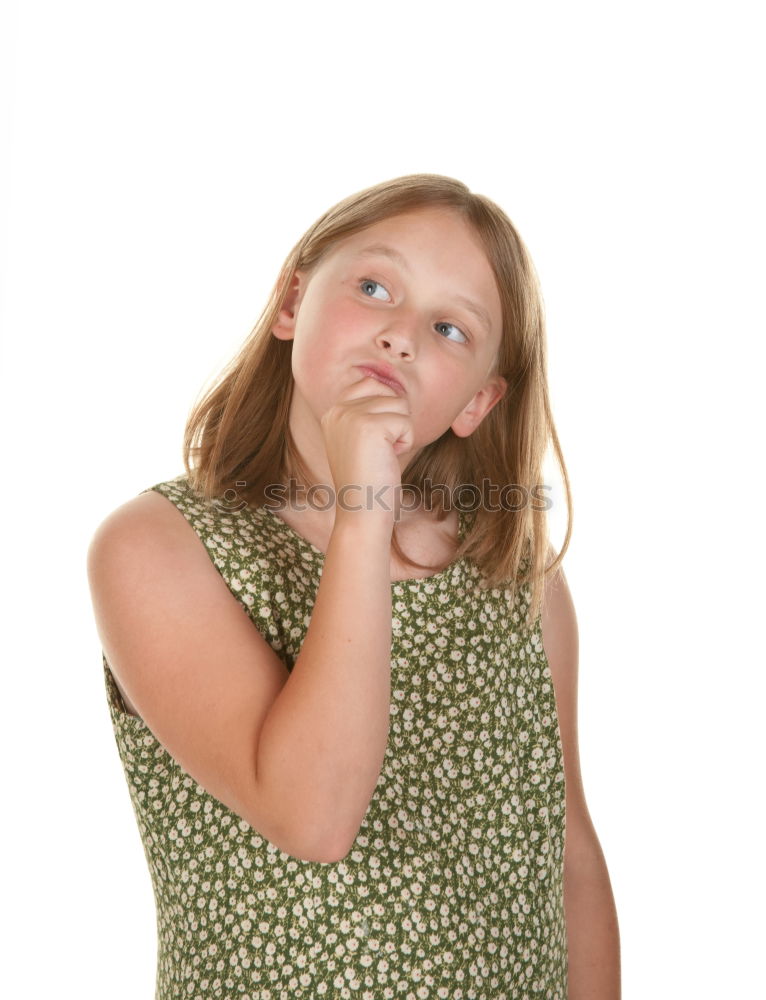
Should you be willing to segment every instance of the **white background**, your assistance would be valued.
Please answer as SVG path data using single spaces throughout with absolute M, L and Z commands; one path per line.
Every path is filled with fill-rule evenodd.
M 3 671 L 4 907 L 13 935 L 2 972 L 12 996 L 152 997 L 156 933 L 151 886 L 107 711 L 100 655 L 85 574 L 86 547 L 100 519 L 144 488 L 180 473 L 182 428 L 195 397 L 248 336 L 289 249 L 311 223 L 334 202 L 373 183 L 421 170 L 455 176 L 504 207 L 531 249 L 547 306 L 552 404 L 575 498 L 574 535 L 564 563 L 579 619 L 581 760 L 588 799 L 610 870 L 620 918 L 625 998 L 756 996 L 762 992 L 763 795 L 762 704 L 763 411 L 759 408 L 764 339 L 763 46 L 754 3 L 576 3 L 418 2 L 285 4 L 170 2 L 30 2 L 4 6 L 0 34 L 2 242 L 4 585 Z M 554 518 L 554 542 L 563 540 L 563 521 Z

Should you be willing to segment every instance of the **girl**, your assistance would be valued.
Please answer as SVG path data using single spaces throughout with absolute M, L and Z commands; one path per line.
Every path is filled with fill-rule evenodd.
M 543 314 L 532 263 L 514 227 L 499 207 L 452 178 L 419 173 L 362 190 L 327 211 L 294 246 L 250 340 L 189 417 L 184 444 L 185 474 L 153 486 L 114 511 L 98 528 L 89 548 L 88 569 L 113 727 L 153 882 L 158 920 L 157 998 L 425 998 L 618 997 L 617 921 L 607 871 L 583 796 L 576 738 L 577 633 L 574 609 L 560 565 L 571 532 L 556 558 L 547 541 L 545 499 L 538 488 L 545 449 L 551 441 L 569 487 L 548 401 Z

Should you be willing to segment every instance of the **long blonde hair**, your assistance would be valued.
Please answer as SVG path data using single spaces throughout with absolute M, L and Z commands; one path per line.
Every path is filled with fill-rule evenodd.
M 482 484 L 515 485 L 525 500 L 517 511 L 504 504 L 492 511 L 481 504 L 466 518 L 467 530 L 453 558 L 468 557 L 480 568 L 483 587 L 510 587 L 513 596 L 520 585 L 530 585 L 528 623 L 533 623 L 541 610 L 545 578 L 559 566 L 571 537 L 572 503 L 569 482 L 550 407 L 547 380 L 547 353 L 543 305 L 536 274 L 527 250 L 509 218 L 494 202 L 451 177 L 424 173 L 399 177 L 352 194 L 328 210 L 311 226 L 290 251 L 259 319 L 239 352 L 192 408 L 184 432 L 183 461 L 191 487 L 209 502 L 235 487 L 239 504 L 264 506 L 268 484 L 285 484 L 291 476 L 307 487 L 311 485 L 288 428 L 293 385 L 291 362 L 292 342 L 271 335 L 297 268 L 310 274 L 339 241 L 385 219 L 425 206 L 449 206 L 470 223 L 481 240 L 494 273 L 502 305 L 503 327 L 495 372 L 506 380 L 508 389 L 470 436 L 460 438 L 449 429 L 423 449 L 402 472 L 402 485 L 428 495 L 425 482 L 446 486 L 447 498 L 461 495 L 458 487 L 473 487 L 481 495 Z M 545 504 L 538 504 L 544 456 L 550 440 L 564 481 L 568 514 L 567 531 L 561 551 L 548 567 L 549 540 Z M 438 571 L 445 567 L 416 563 L 403 552 L 393 529 L 392 549 L 405 565 Z M 442 493 L 436 490 L 434 508 L 438 521 L 447 516 Z

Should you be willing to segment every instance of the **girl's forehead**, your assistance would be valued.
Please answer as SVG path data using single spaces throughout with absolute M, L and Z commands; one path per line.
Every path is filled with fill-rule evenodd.
M 334 258 L 376 253 L 386 257 L 407 271 L 410 263 L 435 255 L 444 263 L 449 256 L 453 256 L 455 265 L 463 268 L 467 254 L 482 262 L 479 266 L 488 270 L 490 266 L 483 243 L 479 235 L 467 221 L 454 210 L 429 206 L 388 217 L 343 238 L 329 250 L 327 257 Z
M 443 206 L 421 206 L 405 212 L 399 212 L 380 220 L 348 237 L 347 241 L 351 243 L 359 242 L 385 234 L 405 237 L 436 230 L 442 232 L 446 226 L 454 231 L 462 230 L 467 235 L 478 241 L 478 234 L 474 233 L 469 223 L 454 209 Z

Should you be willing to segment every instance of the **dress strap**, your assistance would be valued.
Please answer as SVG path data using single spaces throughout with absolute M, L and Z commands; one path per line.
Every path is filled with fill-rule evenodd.
M 459 543 L 462 543 L 473 525 L 475 517 L 475 511 L 464 511 L 459 507 L 457 507 L 458 515 L 458 537 Z

